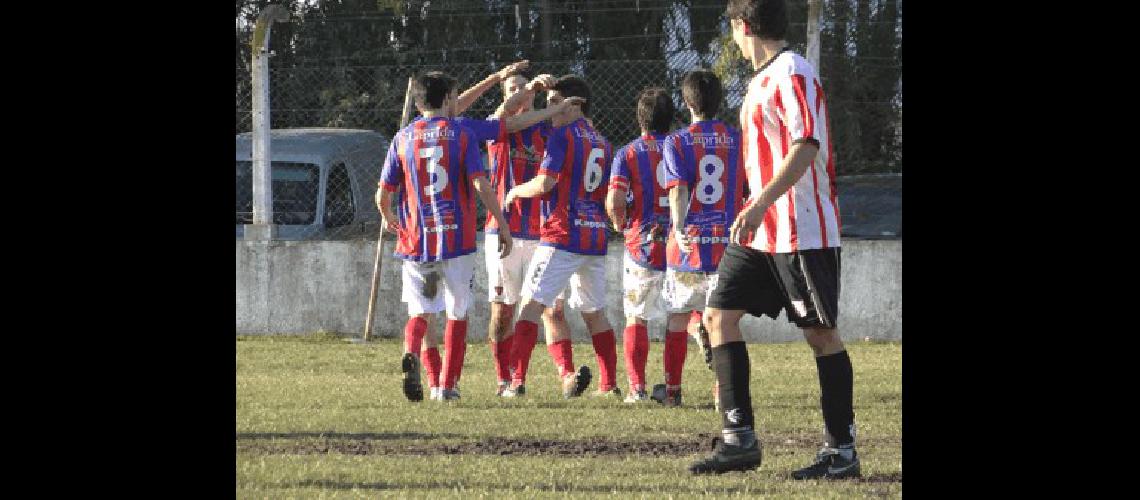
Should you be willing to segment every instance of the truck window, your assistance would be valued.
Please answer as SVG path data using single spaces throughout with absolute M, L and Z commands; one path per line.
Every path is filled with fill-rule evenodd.
M 347 225 L 352 221 L 354 214 L 354 201 L 350 181 L 345 164 L 341 162 L 333 166 L 330 172 L 327 184 L 326 205 L 325 215 L 326 227 L 338 227 Z
M 281 225 L 308 225 L 313 223 L 315 218 L 319 185 L 319 168 L 316 164 L 293 162 L 280 162 L 276 161 L 271 163 L 271 177 L 273 196 L 273 223 Z M 237 224 L 252 224 L 252 161 L 236 161 L 236 206 Z

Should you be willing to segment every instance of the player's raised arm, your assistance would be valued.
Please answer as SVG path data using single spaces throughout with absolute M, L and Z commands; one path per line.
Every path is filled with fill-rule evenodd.
M 508 117 L 504 119 L 504 125 L 508 133 L 512 133 L 526 128 L 537 123 L 544 121 L 563 111 L 570 106 L 580 105 L 586 102 L 583 98 L 576 96 L 572 96 L 553 106 L 547 106 L 546 108 Z
M 480 97 L 486 92 L 506 78 L 508 75 L 524 69 L 529 66 L 529 60 L 521 60 L 508 65 L 498 71 L 492 73 L 475 85 L 469 88 L 459 95 L 456 106 L 456 115 L 462 114 Z

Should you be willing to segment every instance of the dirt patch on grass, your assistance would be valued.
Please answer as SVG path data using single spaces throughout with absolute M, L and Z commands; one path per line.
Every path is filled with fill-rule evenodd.
M 707 438 L 700 436 L 693 439 L 670 441 L 653 441 L 631 442 L 615 441 L 604 438 L 564 441 L 535 439 L 491 438 L 474 442 L 425 444 L 415 443 L 398 444 L 365 439 L 318 439 L 255 441 L 239 442 L 236 449 L 240 453 L 265 454 L 314 454 L 383 455 L 392 454 L 415 455 L 444 455 L 469 454 L 511 456 L 604 456 L 623 455 L 684 456 L 708 450 Z

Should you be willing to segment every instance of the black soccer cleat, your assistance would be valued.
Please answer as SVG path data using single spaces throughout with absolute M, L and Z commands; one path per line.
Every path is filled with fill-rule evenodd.
M 796 480 L 815 479 L 843 479 L 861 477 L 860 464 L 856 451 L 852 450 L 850 459 L 845 458 L 838 448 L 823 447 L 817 454 L 814 461 L 811 465 L 793 472 L 791 477 Z
M 566 399 L 580 396 L 588 386 L 592 378 L 592 375 L 588 366 L 582 365 L 572 377 L 567 376 L 563 383 L 563 394 Z
M 418 358 L 411 353 L 405 353 L 401 362 L 401 367 L 403 374 L 403 388 L 404 394 L 409 401 L 423 401 L 423 390 L 420 379 L 420 368 Z
M 756 469 L 760 466 L 762 459 L 761 447 L 758 439 L 753 439 L 752 445 L 748 447 L 736 446 L 724 443 L 722 439 L 718 437 L 713 439 L 713 453 L 706 457 L 691 464 L 688 469 L 691 474 L 718 474 L 735 471 L 747 471 Z

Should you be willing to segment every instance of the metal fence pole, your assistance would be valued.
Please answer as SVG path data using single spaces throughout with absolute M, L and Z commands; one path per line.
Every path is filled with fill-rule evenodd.
M 274 236 L 273 226 L 272 201 L 270 133 L 269 78 L 268 59 L 270 55 L 268 47 L 272 22 L 288 22 L 288 11 L 280 5 L 270 5 L 259 14 L 251 44 L 253 57 L 252 66 L 252 164 L 253 223 L 245 227 L 245 240 L 272 240 Z
M 820 0 L 809 0 L 808 7 L 808 15 L 806 25 L 807 32 L 806 33 L 807 57 L 808 60 L 819 76 L 820 74 L 820 17 L 821 4 Z

